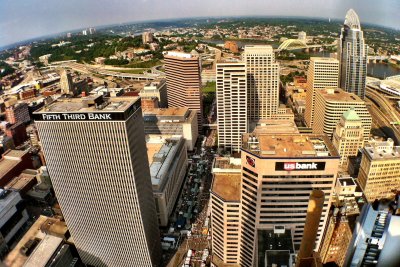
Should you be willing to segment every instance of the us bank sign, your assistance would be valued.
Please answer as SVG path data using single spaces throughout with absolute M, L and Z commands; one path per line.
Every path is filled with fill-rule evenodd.
M 282 171 L 316 171 L 325 170 L 325 162 L 276 162 L 275 169 L 275 170 Z

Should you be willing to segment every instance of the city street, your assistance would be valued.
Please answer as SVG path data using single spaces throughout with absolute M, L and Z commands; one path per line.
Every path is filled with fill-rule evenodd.
M 211 237 L 209 232 L 210 218 L 209 202 L 210 194 L 209 192 L 212 179 L 211 168 L 214 156 L 211 152 L 211 147 L 215 139 L 215 131 L 211 130 L 206 138 L 199 138 L 198 145 L 195 153 L 189 156 L 189 168 L 174 211 L 170 219 L 171 224 L 164 236 L 177 236 L 180 244 L 176 244 L 177 249 L 171 249 L 164 252 L 164 257 L 163 266 L 183 266 L 188 250 L 193 250 L 190 262 L 191 266 L 201 266 L 206 262 L 202 260 L 204 251 L 211 248 Z M 210 257 L 207 257 L 208 262 Z

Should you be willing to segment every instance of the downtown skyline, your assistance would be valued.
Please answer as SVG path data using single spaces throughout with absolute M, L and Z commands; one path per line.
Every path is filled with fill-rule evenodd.
M 277 5 L 272 6 L 270 1 L 254 1 L 250 7 L 239 1 L 221 1 L 212 5 L 206 1 L 182 4 L 178 1 L 172 1 L 164 2 L 156 0 L 146 0 L 135 3 L 128 1 L 97 1 L 95 6 L 93 1 L 78 2 L 74 0 L 67 3 L 49 2 L 36 5 L 33 0 L 22 3 L 6 0 L 1 0 L 3 7 L 0 11 L 0 26 L 3 30 L 0 34 L 0 48 L 28 40 L 57 34 L 68 31 L 73 31 L 88 27 L 95 27 L 111 25 L 190 18 L 247 17 L 294 17 L 328 19 L 336 20 L 341 18 L 343 13 L 350 8 L 356 9 L 364 24 L 372 24 L 395 29 L 399 29 L 400 25 L 397 20 L 396 12 L 400 7 L 400 3 L 393 0 L 388 0 L 378 3 L 372 0 L 362 1 L 358 0 L 346 1 L 337 1 L 333 0 L 325 1 L 322 5 L 321 1 L 312 0 L 300 3 L 289 0 L 282 1 Z

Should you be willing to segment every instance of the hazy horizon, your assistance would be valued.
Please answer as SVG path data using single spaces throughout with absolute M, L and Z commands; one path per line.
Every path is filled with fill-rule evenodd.
M 77 0 L 57 2 L 49 0 L 42 0 L 40 6 L 32 0 L 26 0 L 22 2 L 16 2 L 12 0 L 0 0 L 3 7 L 0 11 L 0 48 L 28 40 L 56 34 L 68 31 L 72 31 L 87 27 L 96 27 L 109 25 L 178 19 L 217 17 L 296 17 L 321 19 L 326 18 L 343 20 L 348 9 L 353 8 L 358 14 L 362 24 L 373 24 L 400 30 L 400 24 L 396 13 L 400 8 L 400 1 L 392 0 L 377 1 L 373 0 L 310 0 L 306 1 L 282 0 L 277 4 L 271 1 L 255 0 L 251 3 L 234 0 L 229 1 L 223 0 L 217 2 L 210 0 L 204 0 L 200 2 L 191 2 L 180 0 L 163 1 L 159 0 L 141 0 L 136 3 L 128 0 L 111 1 L 103 0 L 88 0 L 84 2 Z

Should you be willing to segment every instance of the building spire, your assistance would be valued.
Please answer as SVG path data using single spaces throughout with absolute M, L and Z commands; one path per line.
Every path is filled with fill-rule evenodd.
M 360 24 L 359 18 L 357 14 L 353 9 L 349 9 L 347 13 L 346 14 L 344 25 L 347 26 L 352 29 L 361 29 Z

